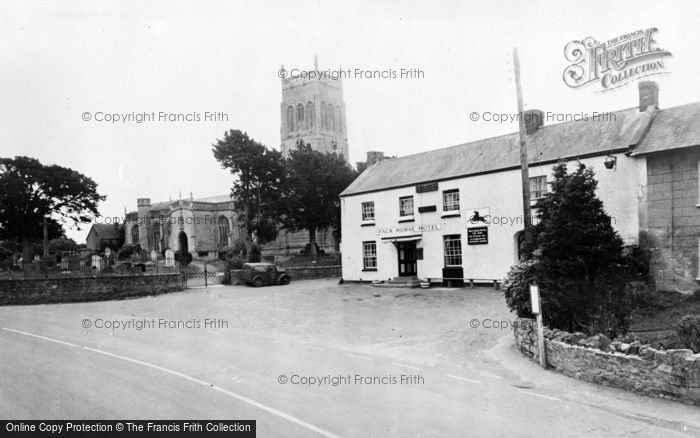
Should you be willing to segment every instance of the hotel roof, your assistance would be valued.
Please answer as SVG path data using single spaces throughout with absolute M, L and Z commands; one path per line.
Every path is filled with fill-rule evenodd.
M 658 111 L 648 132 L 644 137 L 637 148 L 632 153 L 633 156 L 700 145 L 700 102 L 697 102 Z
M 691 146 L 700 145 L 700 102 L 657 111 L 652 107 L 641 113 L 637 107 L 611 112 L 611 117 L 604 117 L 598 120 L 576 121 L 541 126 L 531 134 L 527 134 L 528 160 L 530 164 L 542 164 L 563 159 L 570 159 L 632 151 L 632 155 L 636 155 Z M 340 197 L 413 185 L 426 182 L 445 180 L 518 168 L 520 164 L 519 151 L 519 133 L 512 133 L 504 135 L 402 157 L 383 160 L 368 168 L 341 193 Z

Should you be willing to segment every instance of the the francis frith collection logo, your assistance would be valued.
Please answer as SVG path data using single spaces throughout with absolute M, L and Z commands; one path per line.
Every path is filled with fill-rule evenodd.
M 572 41 L 565 46 L 565 59 L 572 63 L 563 71 L 563 79 L 566 85 L 572 88 L 576 88 L 596 83 L 600 83 L 601 88 L 598 92 L 610 91 L 621 87 L 635 80 L 652 75 L 667 73 L 664 58 L 672 55 L 670 51 L 658 47 L 655 37 L 658 28 L 651 28 L 622 35 L 604 42 L 600 42 L 591 37 L 580 40 Z

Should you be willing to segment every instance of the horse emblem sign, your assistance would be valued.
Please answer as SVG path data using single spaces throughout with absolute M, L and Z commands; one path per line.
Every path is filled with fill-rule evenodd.
M 479 208 L 477 209 L 468 209 L 467 212 L 471 212 L 466 215 L 468 216 L 467 225 L 490 225 L 491 219 L 489 208 Z

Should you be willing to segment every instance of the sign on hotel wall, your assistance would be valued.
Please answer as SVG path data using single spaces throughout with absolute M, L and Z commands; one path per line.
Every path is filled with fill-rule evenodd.
M 473 227 L 467 229 L 467 245 L 475 245 L 488 244 L 488 227 Z
M 440 224 L 426 224 L 424 225 L 405 225 L 393 227 L 379 228 L 377 230 L 377 236 L 389 236 L 407 234 L 416 233 L 420 233 L 432 231 L 440 231 Z
M 469 208 L 465 210 L 465 215 L 467 222 L 467 226 L 480 225 L 488 226 L 491 223 L 490 208 Z

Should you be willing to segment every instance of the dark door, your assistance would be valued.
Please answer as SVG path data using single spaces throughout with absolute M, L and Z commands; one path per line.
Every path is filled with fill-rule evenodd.
M 399 276 L 417 276 L 416 249 L 416 241 L 410 241 L 408 242 L 399 242 L 397 247 L 398 251 L 399 272 Z

